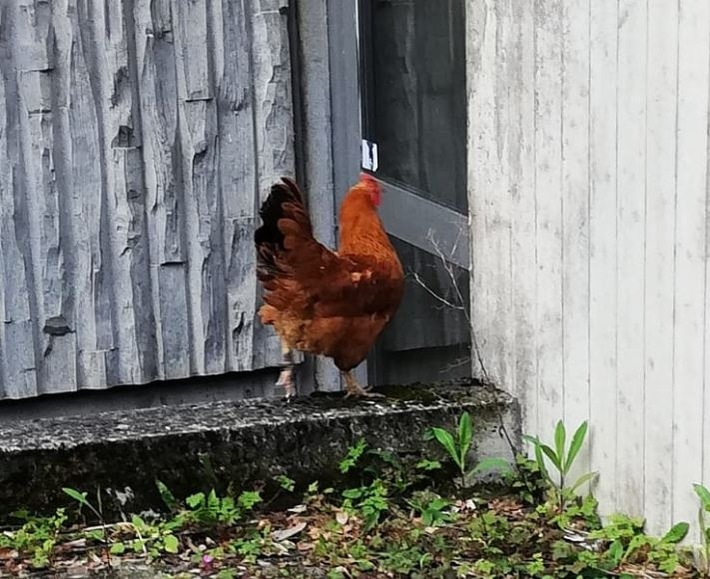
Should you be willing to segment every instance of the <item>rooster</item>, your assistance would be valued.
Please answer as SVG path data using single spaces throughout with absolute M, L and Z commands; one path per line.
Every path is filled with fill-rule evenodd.
M 380 201 L 380 187 L 376 180 L 367 174 L 362 174 L 359 182 L 349 190 L 341 205 L 339 219 L 339 242 L 337 252 L 331 251 L 314 238 L 311 222 L 300 190 L 294 181 L 284 178 L 272 186 L 270 194 L 259 210 L 262 224 L 255 232 L 257 255 L 257 276 L 264 289 L 264 305 L 258 310 L 261 323 L 274 327 L 281 340 L 284 364 L 277 385 L 284 387 L 288 399 L 295 394 L 293 375 L 293 349 L 332 358 L 344 377 L 347 396 L 366 397 L 379 396 L 363 389 L 353 376 L 352 370 L 364 360 L 376 339 L 396 311 L 402 299 L 404 286 L 402 265 L 386 234 L 377 212 Z

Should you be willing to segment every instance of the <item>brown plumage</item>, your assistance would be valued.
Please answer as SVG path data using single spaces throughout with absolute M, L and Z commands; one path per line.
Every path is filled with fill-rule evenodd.
M 293 393 L 290 351 L 294 349 L 330 357 L 345 375 L 348 394 L 365 395 L 365 391 L 355 382 L 350 371 L 364 360 L 375 341 L 400 304 L 403 292 L 403 270 L 396 253 L 387 236 L 377 213 L 380 191 L 378 183 L 368 175 L 362 175 L 361 180 L 347 193 L 340 210 L 338 252 L 333 252 L 314 239 L 310 219 L 298 186 L 287 177 L 275 185 L 259 211 L 263 224 L 255 233 L 257 253 L 257 275 L 265 290 L 264 303 L 259 312 L 262 323 L 273 325 L 283 342 L 285 359 L 289 366 L 281 375 L 279 382 L 285 386 L 288 395 Z

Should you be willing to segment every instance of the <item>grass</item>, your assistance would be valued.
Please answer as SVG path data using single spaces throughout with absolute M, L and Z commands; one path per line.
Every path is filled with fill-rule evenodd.
M 23 512 L 17 513 L 17 526 L 0 533 L 0 576 L 48 572 L 57 577 L 67 570 L 81 568 L 87 573 L 133 573 L 125 570 L 132 565 L 149 564 L 156 577 L 324 577 L 330 579 L 356 577 L 512 577 L 550 578 L 603 577 L 700 577 L 704 571 L 704 549 L 696 568 L 693 550 L 677 546 L 689 531 L 689 524 L 679 522 L 661 538 L 645 535 L 642 521 L 619 514 L 602 527 L 593 496 L 576 496 L 564 479 L 585 439 L 586 427 L 579 427 L 567 450 L 562 427 L 558 427 L 553 449 L 533 438 L 535 460 L 518 457 L 515 468 L 504 468 L 500 461 L 472 462 L 469 451 L 476 434 L 469 417 L 463 414 L 455 430 L 433 429 L 428 438 L 435 443 L 421 446 L 437 450 L 411 461 L 357 442 L 340 461 L 341 480 L 331 488 L 323 488 L 315 481 L 303 489 L 285 475 L 278 478 L 279 494 L 290 498 L 291 509 L 270 510 L 259 492 L 249 491 L 219 497 L 213 490 L 178 499 L 161 482 L 156 483 L 165 503 L 164 514 L 127 514 L 122 522 L 104 522 L 100 490 L 94 499 L 84 491 L 65 489 L 68 505 L 62 505 L 52 517 L 37 518 Z M 505 485 L 480 485 L 472 475 L 491 469 L 503 473 Z M 92 527 L 78 522 L 89 513 L 101 524 Z M 702 503 L 700 521 L 703 526 L 710 504 Z M 710 500 L 710 495 L 697 488 L 698 497 Z M 69 524 L 69 513 L 76 522 Z

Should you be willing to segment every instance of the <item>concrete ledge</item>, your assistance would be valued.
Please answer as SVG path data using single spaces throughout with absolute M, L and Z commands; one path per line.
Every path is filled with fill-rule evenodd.
M 179 498 L 204 488 L 251 488 L 260 481 L 269 481 L 281 473 L 303 482 L 328 478 L 350 445 L 363 436 L 371 446 L 400 453 L 421 453 L 423 432 L 431 426 L 450 425 L 464 409 L 472 414 L 476 431 L 474 452 L 481 456 L 511 457 L 510 448 L 499 432 L 501 416 L 515 443 L 519 445 L 519 410 L 514 400 L 503 392 L 471 382 L 422 386 L 381 388 L 390 398 L 384 401 L 346 401 L 339 395 L 310 396 L 287 403 L 276 399 L 261 399 L 102 413 L 92 416 L 49 418 L 0 426 L 0 518 L 23 506 L 43 513 L 67 502 L 60 488 L 67 486 L 94 493 L 98 487 L 125 493 L 123 509 L 134 512 L 162 506 L 154 481 L 162 479 Z M 106 505 L 108 511 L 115 513 L 117 505 Z

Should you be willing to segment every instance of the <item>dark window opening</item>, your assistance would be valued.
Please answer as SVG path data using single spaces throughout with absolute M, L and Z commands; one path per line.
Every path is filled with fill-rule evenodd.
M 413 188 L 421 196 L 466 213 L 468 205 L 466 194 L 466 139 L 465 0 L 365 0 L 360 4 L 363 123 L 363 138 L 377 144 L 379 161 L 378 176 Z
M 359 6 L 360 36 L 360 68 L 363 138 L 377 146 L 378 160 L 377 177 L 398 189 L 467 215 L 467 123 L 465 53 L 465 0 L 361 0 Z M 369 361 L 370 381 L 376 383 L 427 381 L 471 376 L 471 345 L 469 315 L 469 272 L 449 263 L 431 247 L 426 251 L 395 238 L 394 243 L 407 273 L 405 297 L 399 311 L 384 333 Z M 431 238 L 433 244 L 451 231 L 433 231 L 425 215 L 407 214 L 393 219 L 415 219 L 421 229 L 421 238 Z M 388 223 L 395 231 L 397 223 Z

